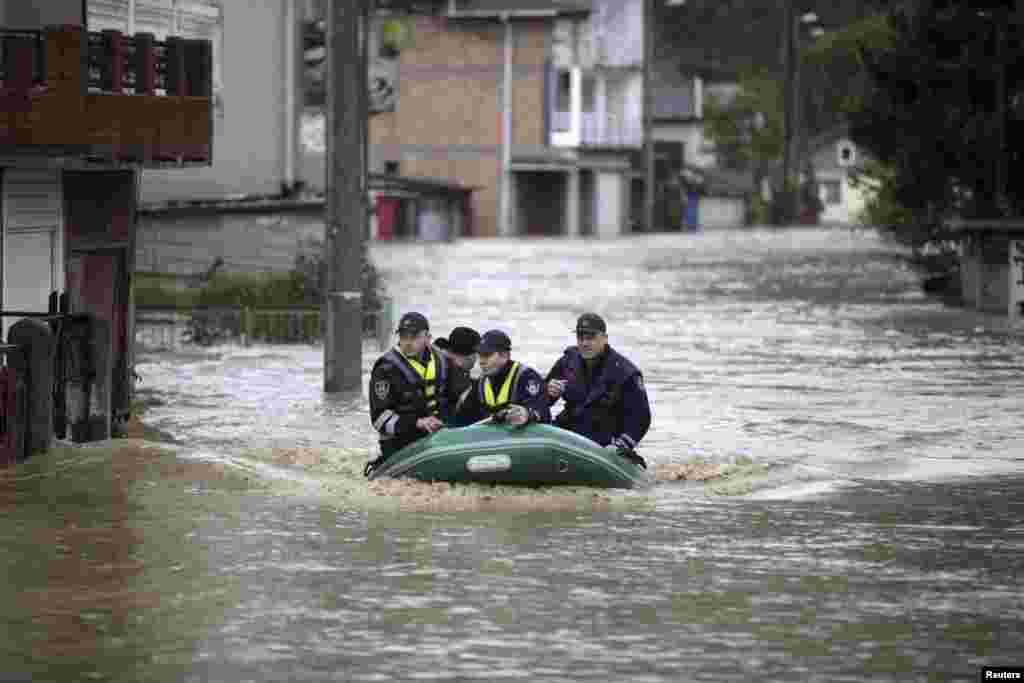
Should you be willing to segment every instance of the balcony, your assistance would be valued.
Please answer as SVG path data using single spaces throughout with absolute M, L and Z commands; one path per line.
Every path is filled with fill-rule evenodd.
M 174 37 L 158 43 L 151 34 L 124 35 L 115 31 L 88 34 L 78 26 L 60 26 L 38 31 L 0 31 L 0 140 L 5 156 L 26 155 L 75 158 L 110 163 L 136 163 L 150 167 L 182 165 L 210 165 L 212 158 L 212 53 L 209 41 L 186 40 Z
M 643 144 L 643 132 L 641 122 L 614 115 L 602 115 L 584 112 L 581 116 L 581 123 L 580 146 L 596 148 L 640 148 Z

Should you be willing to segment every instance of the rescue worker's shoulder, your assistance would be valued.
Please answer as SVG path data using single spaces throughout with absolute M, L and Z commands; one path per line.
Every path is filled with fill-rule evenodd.
M 396 369 L 389 359 L 382 357 L 375 362 L 371 374 L 377 376 L 391 375 Z
M 609 352 L 612 355 L 611 360 L 620 376 L 624 379 L 632 378 L 633 376 L 642 374 L 637 366 L 624 356 L 616 351 L 612 350 Z
M 534 369 L 528 366 L 521 366 L 519 378 L 519 382 L 524 391 L 532 398 L 541 394 L 543 390 L 544 384 L 543 377 Z

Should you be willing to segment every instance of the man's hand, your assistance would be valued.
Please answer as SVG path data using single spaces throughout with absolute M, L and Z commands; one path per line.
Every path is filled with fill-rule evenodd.
M 551 399 L 556 400 L 561 397 L 567 383 L 565 380 L 553 380 L 548 381 L 547 391 L 548 395 Z
M 505 420 L 507 424 L 515 426 L 524 426 L 529 422 L 530 416 L 528 409 L 521 405 L 511 404 L 506 410 Z
M 429 417 L 420 418 L 416 421 L 416 425 L 419 430 L 428 432 L 429 433 L 433 433 L 444 427 L 444 423 L 436 417 L 432 416 L 427 416 Z

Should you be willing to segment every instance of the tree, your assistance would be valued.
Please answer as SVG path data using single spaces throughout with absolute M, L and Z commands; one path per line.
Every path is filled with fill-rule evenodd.
M 804 141 L 834 129 L 862 107 L 871 87 L 861 52 L 864 47 L 879 48 L 891 44 L 894 36 L 884 15 L 873 15 L 857 20 L 845 27 L 828 31 L 815 40 L 805 41 L 801 50 L 801 97 L 799 103 Z M 705 109 L 706 133 L 714 143 L 722 165 L 751 171 L 762 176 L 782 158 L 784 139 L 783 82 L 781 76 L 768 66 L 741 68 L 738 95 L 728 102 L 709 96 Z
M 1003 197 L 1004 179 L 1024 171 L 1024 162 L 1019 151 L 1024 132 L 1012 111 L 1015 94 L 1024 92 L 1024 71 L 1015 65 L 1022 58 L 1020 21 L 1017 13 L 979 8 L 974 3 L 936 0 L 918 0 L 894 11 L 887 17 L 895 38 L 890 46 L 864 49 L 863 54 L 872 85 L 861 107 L 852 114 L 854 140 L 880 162 L 875 174 L 883 198 L 902 209 L 904 221 L 886 227 L 915 243 L 944 238 L 943 220 L 955 215 L 971 218 L 998 217 L 1024 209 L 1024 197 L 1011 187 Z M 1000 138 L 1001 123 L 1005 123 L 1005 143 Z M 1005 74 L 1005 87 L 1000 88 L 1000 74 Z
M 740 78 L 739 89 L 734 98 L 727 99 L 709 95 L 705 104 L 705 133 L 714 144 L 719 165 L 738 170 L 764 169 L 781 158 L 783 139 L 782 83 L 766 69 L 744 69 Z

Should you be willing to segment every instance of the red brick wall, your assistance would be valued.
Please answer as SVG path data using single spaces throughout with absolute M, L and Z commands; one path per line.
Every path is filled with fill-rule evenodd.
M 369 133 L 377 156 L 401 162 L 401 175 L 430 177 L 479 188 L 474 195 L 476 219 L 475 230 L 477 235 L 496 235 L 498 231 L 498 199 L 501 167 L 502 115 L 501 90 L 504 60 L 504 26 L 497 21 L 449 22 L 442 18 L 422 17 L 417 20 L 412 43 L 400 54 L 399 95 L 396 111 L 372 116 Z M 514 23 L 513 144 L 539 145 L 544 143 L 544 65 L 550 24 L 545 20 Z

